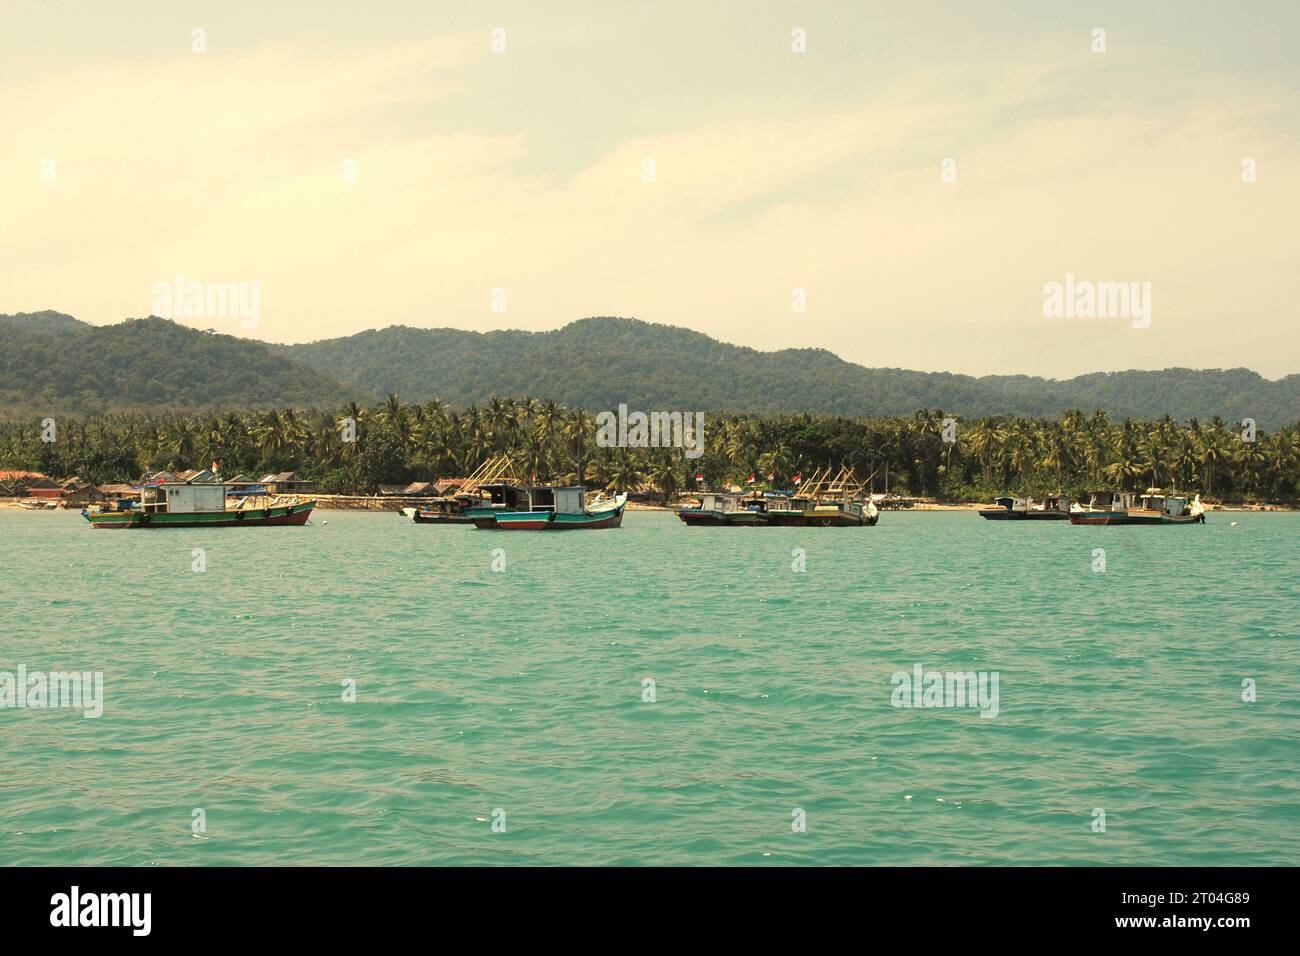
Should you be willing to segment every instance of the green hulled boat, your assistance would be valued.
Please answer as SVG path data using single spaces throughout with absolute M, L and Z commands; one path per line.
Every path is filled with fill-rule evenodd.
M 143 486 L 140 506 L 107 508 L 95 511 L 83 510 L 82 515 L 94 528 L 172 528 L 277 526 L 305 524 L 316 504 L 316 500 L 255 508 L 240 506 L 232 509 L 227 507 L 227 486 L 220 483 L 164 484 Z

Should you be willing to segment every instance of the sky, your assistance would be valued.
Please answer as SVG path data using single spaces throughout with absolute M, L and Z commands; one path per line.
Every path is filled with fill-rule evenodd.
M 226 314 L 179 318 L 187 324 L 275 342 L 305 342 L 389 326 L 551 330 L 588 315 L 616 315 L 681 326 L 752 348 L 820 347 L 867 366 L 1056 377 L 1133 368 L 1251 368 L 1270 378 L 1300 372 L 1300 225 L 1300 5 L 1291 3 L 892 3 L 719 0 L 709 3 L 203 2 L 0 0 L 0 313 L 54 309 L 100 325 L 157 312 L 160 282 L 243 283 L 260 297 L 255 327 Z M 1123 281 L 1146 291 L 1118 315 L 1045 315 L 1046 287 Z

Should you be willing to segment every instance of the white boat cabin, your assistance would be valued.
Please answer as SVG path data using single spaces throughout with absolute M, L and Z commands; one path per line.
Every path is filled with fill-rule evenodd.
M 555 487 L 550 490 L 553 500 L 553 508 L 557 514 L 581 514 L 585 512 L 585 497 L 586 489 L 582 487 Z
M 1042 504 L 1037 510 L 1052 512 L 1069 512 L 1071 509 L 1072 499 L 1068 496 L 1064 495 L 1046 496 Z
M 1010 512 L 1027 512 L 1030 508 L 1030 499 L 1023 498 L 1003 497 L 999 497 L 994 500 L 995 506 L 1002 508 Z
M 1126 492 L 1098 491 L 1089 493 L 1089 502 L 1087 510 L 1113 512 L 1127 511 L 1136 507 L 1136 493 Z
M 815 504 L 807 497 L 792 497 L 773 495 L 765 498 L 765 510 L 769 513 L 790 514 L 801 514 L 812 508 Z
M 1159 512 L 1176 517 L 1186 514 L 1189 510 L 1189 505 L 1187 499 L 1183 497 L 1166 495 L 1158 491 L 1151 491 L 1140 496 L 1141 509 Z
M 490 507 L 512 512 L 552 511 L 558 514 L 582 514 L 586 512 L 585 503 L 586 488 L 581 486 L 562 487 L 558 486 L 523 486 L 507 484 L 480 485 L 478 493 L 481 497 L 476 501 L 471 500 L 467 507 Z
M 714 511 L 724 513 L 732 513 L 744 510 L 740 503 L 740 496 L 735 494 L 711 493 L 701 493 L 700 498 L 700 511 Z
M 226 489 L 224 484 L 205 483 L 201 484 L 166 484 L 144 487 L 141 493 L 141 510 L 146 513 L 162 513 L 177 514 L 221 512 L 226 510 Z

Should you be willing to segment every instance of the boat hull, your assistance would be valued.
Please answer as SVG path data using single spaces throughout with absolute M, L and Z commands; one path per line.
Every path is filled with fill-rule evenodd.
M 1204 523 L 1204 514 L 1174 516 L 1157 512 L 1091 512 L 1070 514 L 1071 523 L 1077 525 L 1178 525 Z
M 695 509 L 693 510 L 680 510 L 676 512 L 677 516 L 681 521 L 689 526 L 725 526 L 727 522 L 725 512 Z
M 419 524 L 468 524 L 473 523 L 473 519 L 467 515 L 461 514 L 429 513 L 423 513 L 416 511 L 412 516 L 412 522 Z
M 559 514 L 547 525 L 546 530 L 571 530 L 586 529 L 615 528 L 621 525 L 624 508 L 620 507 L 607 512 L 592 514 Z
M 878 515 L 858 514 L 837 510 L 831 511 L 813 511 L 805 514 L 805 526 L 814 527 L 851 527 L 874 526 L 878 519 Z
M 556 514 L 550 511 L 538 512 L 499 512 L 489 515 L 476 516 L 471 519 L 477 528 L 508 531 L 515 530 L 549 530 L 553 531 L 616 528 L 620 526 L 625 506 L 620 506 L 614 509 L 593 513 L 572 514 L 568 513 Z
M 847 527 L 874 526 L 880 515 L 864 513 L 860 515 L 838 509 L 821 511 L 745 511 L 727 512 L 697 509 L 683 509 L 676 512 L 678 518 L 689 526 L 720 527 L 724 526 L 739 527 L 775 526 L 780 527 Z
M 138 529 L 243 527 L 300 526 L 305 524 L 316 504 L 315 500 L 294 505 L 220 512 L 171 514 L 167 513 L 147 514 L 132 512 L 108 512 L 97 514 L 83 511 L 83 515 L 93 528 Z
M 980 509 L 979 514 L 984 518 L 990 520 L 1067 520 L 1072 517 L 1068 512 L 1056 511 L 1043 511 L 1037 512 L 1031 511 L 1015 512 L 1004 509 Z
M 711 510 L 686 509 L 676 512 L 679 519 L 689 526 L 730 527 L 745 527 L 764 526 L 770 523 L 768 513 L 753 511 L 742 511 L 726 512 Z

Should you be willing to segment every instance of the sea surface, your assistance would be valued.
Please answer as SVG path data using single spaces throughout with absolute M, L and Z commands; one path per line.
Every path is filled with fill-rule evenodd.
M 914 865 L 925 864 L 1300 865 L 1300 514 L 1211 514 L 1205 526 L 1083 528 L 1062 523 L 986 522 L 973 513 L 886 512 L 874 529 L 688 529 L 668 513 L 628 513 L 622 529 L 554 534 L 416 525 L 391 513 L 317 512 L 307 528 L 123 531 L 93 530 L 77 515 L 0 511 L 0 670 L 103 672 L 103 716 L 68 708 L 0 708 L 0 859 L 6 864 L 463 864 Z M 921 670 L 998 673 L 997 716 L 973 707 L 894 707 L 894 673 Z

